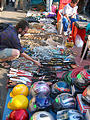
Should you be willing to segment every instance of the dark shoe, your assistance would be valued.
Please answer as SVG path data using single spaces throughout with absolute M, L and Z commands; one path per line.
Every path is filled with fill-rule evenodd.
M 4 11 L 2 10 L 4 9 L 0 8 L 0 12 Z
M 13 9 L 16 11 L 17 11 L 17 8 Z
M 12 3 L 12 7 L 14 7 L 15 3 L 13 1 Z
M 27 10 L 23 10 L 24 13 L 27 13 Z
M 11 67 L 12 61 L 4 61 L 6 62 L 2 62 L 0 65 L 0 69 L 1 68 L 9 69 Z
M 0 64 L 0 68 L 9 69 L 10 67 L 10 65 L 6 64 L 8 65 L 3 64 L 6 62 Z

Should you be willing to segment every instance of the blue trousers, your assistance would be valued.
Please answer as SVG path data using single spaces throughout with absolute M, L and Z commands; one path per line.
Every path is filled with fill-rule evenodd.
M 63 17 L 63 25 L 64 31 L 67 31 L 69 23 L 68 19 L 65 17 Z M 76 21 L 78 21 L 78 17 L 77 19 L 69 17 L 71 18 L 69 18 L 71 22 L 71 31 L 72 29 L 72 23 Z

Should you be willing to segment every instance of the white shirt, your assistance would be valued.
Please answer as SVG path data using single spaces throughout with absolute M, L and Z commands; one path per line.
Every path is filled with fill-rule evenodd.
M 73 14 L 76 15 L 77 13 L 78 6 L 76 6 L 73 8 L 69 5 L 71 4 L 67 4 L 64 8 L 63 10 L 63 14 L 65 14 L 69 17 L 72 16 Z M 73 17 L 74 17 L 74 16 L 73 16 Z

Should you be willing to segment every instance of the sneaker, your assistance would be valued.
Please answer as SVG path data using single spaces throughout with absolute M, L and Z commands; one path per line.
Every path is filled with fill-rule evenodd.
M 0 12 L 4 11 L 3 10 L 3 8 L 0 8 Z
M 23 12 L 27 13 L 27 10 L 23 9 Z
M 67 31 L 65 31 L 64 34 L 66 37 L 68 35 Z

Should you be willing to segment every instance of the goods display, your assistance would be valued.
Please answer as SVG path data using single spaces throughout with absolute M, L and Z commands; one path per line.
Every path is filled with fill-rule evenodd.
M 32 62 L 20 56 L 19 58 L 13 61 L 10 70 L 8 71 L 7 78 L 8 76 L 7 84 L 8 92 L 4 111 L 2 120 L 36 120 L 85 120 L 85 116 L 84 116 L 88 108 L 90 108 L 89 104 L 90 104 L 90 70 L 89 68 L 79 67 L 75 61 L 75 57 L 78 53 L 74 53 L 71 47 L 75 46 L 74 45 L 73 43 L 71 44 L 67 42 L 65 47 L 63 44 L 64 40 L 64 37 L 58 34 L 56 28 L 57 27 L 53 24 L 56 22 L 56 18 L 50 14 L 46 16 L 44 15 L 47 13 L 43 13 L 42 15 L 38 13 L 37 17 L 34 13 L 33 15 L 28 13 L 26 20 L 29 21 L 30 27 L 28 31 L 23 37 L 20 37 L 21 41 L 21 43 L 25 52 L 35 60 L 36 60 L 41 63 L 41 66 L 37 66 Z
M 54 120 L 53 116 L 48 112 L 44 111 L 38 111 L 40 112 L 35 112 L 30 119 L 31 120 L 47 120 L 45 119 L 50 120 Z
M 17 84 L 19 85 L 16 85 L 13 89 L 10 94 L 10 97 L 13 97 L 17 95 L 21 95 L 28 96 L 29 92 L 28 87 L 26 85 L 22 84 Z
M 56 83 L 52 85 L 52 97 L 57 95 L 61 93 L 68 93 L 66 92 L 70 93 L 70 87 L 67 83 L 63 81 L 58 81 L 60 82 L 56 82 Z
M 89 79 L 90 75 L 90 70 L 85 71 L 87 70 L 82 70 L 81 73 L 80 71 L 78 75 L 77 73 L 77 76 L 75 80 L 74 79 L 75 86 L 76 86 L 81 89 L 85 89 L 90 83 L 90 77 Z
M 9 116 L 6 120 L 28 120 L 29 119 L 29 115 L 27 111 L 24 109 L 18 109 L 20 110 L 15 110 L 11 112 Z
M 67 93 L 62 93 L 56 97 L 52 105 L 54 113 L 55 112 L 56 112 L 63 109 L 69 109 L 67 108 L 71 109 L 75 109 L 76 107 L 76 103 L 75 99 L 71 94 Z
M 27 109 L 28 105 L 28 100 L 26 96 L 22 95 L 17 95 L 11 99 L 8 104 L 7 107 L 12 110 L 21 109 Z
M 76 96 L 77 102 L 77 107 L 80 113 L 83 113 L 81 114 L 85 115 L 87 111 L 88 110 L 90 109 L 90 105 L 88 104 L 86 103 L 88 102 L 83 101 L 82 98 L 82 94 L 77 94 L 77 98 Z
M 57 112 L 57 120 L 85 120 L 85 119 L 81 113 L 79 113 L 79 111 L 72 109 L 65 109 L 67 110 L 62 110 Z
M 50 108 L 51 104 L 51 100 L 49 96 L 39 95 L 41 94 L 37 95 L 38 96 L 34 97 L 30 100 L 29 107 L 29 111 L 31 112 L 39 110 L 48 110 Z
M 84 91 L 82 94 L 82 100 L 83 100 L 89 104 L 90 104 L 90 84 Z
M 30 90 L 30 94 L 33 96 L 35 96 L 39 94 L 45 95 L 49 95 L 50 94 L 50 90 L 49 86 L 46 82 L 42 81 L 37 81 L 39 82 L 35 82 L 31 87 Z

